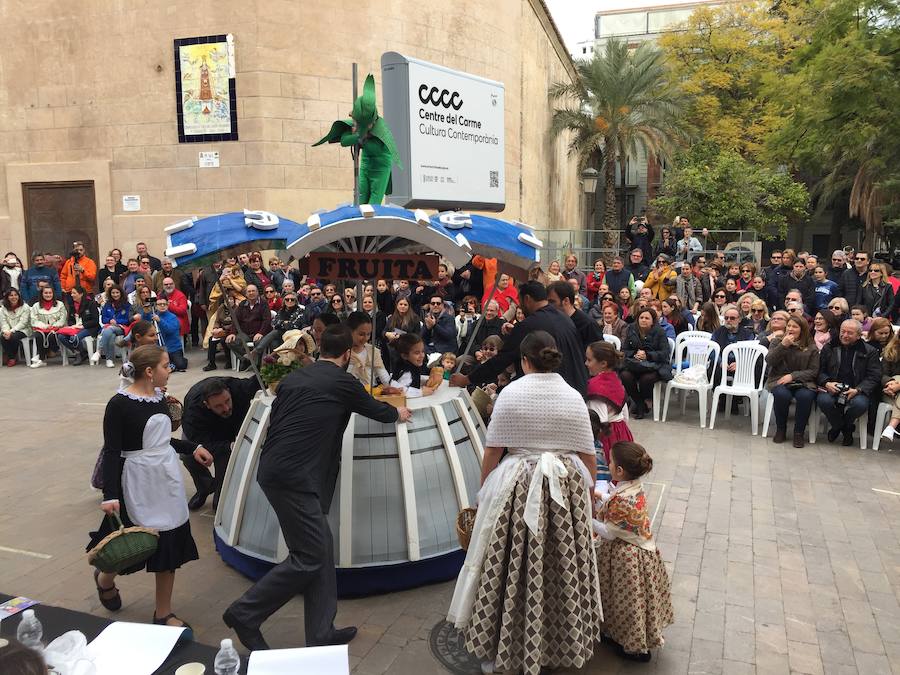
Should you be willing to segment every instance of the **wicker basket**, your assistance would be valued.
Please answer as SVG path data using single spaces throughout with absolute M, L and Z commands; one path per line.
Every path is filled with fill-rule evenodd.
M 117 513 L 108 516 L 118 528 L 101 540 L 88 554 L 88 562 L 102 572 L 107 573 L 117 573 L 146 561 L 156 552 L 159 533 L 154 529 L 139 527 L 124 527 Z
M 180 426 L 183 415 L 183 405 L 178 399 L 173 396 L 167 395 L 165 401 L 171 421 L 171 427 L 173 432 L 177 430 Z
M 456 531 L 460 545 L 463 550 L 467 550 L 470 542 L 474 526 L 476 515 L 476 509 L 469 507 L 461 510 L 458 514 L 456 520 Z

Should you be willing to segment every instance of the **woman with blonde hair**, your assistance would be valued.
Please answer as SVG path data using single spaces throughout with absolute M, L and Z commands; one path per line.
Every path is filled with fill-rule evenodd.
M 546 274 L 547 279 L 546 284 L 548 285 L 551 283 L 565 279 L 561 272 L 560 260 L 554 260 L 549 263 L 548 270 Z
M 763 300 L 757 298 L 753 300 L 750 306 L 750 316 L 749 327 L 754 333 L 758 337 L 764 334 L 769 320 L 768 310 L 766 304 Z

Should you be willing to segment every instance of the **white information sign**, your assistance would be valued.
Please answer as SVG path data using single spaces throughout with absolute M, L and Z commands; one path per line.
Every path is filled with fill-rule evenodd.
M 393 193 L 387 201 L 410 208 L 464 209 L 500 211 L 505 207 L 504 84 L 423 61 L 388 52 L 382 58 L 384 116 L 395 137 L 403 166 L 392 169 Z
M 141 201 L 139 195 L 123 195 L 122 200 L 122 209 L 126 212 L 135 212 L 141 210 Z
M 201 151 L 199 154 L 199 168 L 216 168 L 220 166 L 219 151 Z

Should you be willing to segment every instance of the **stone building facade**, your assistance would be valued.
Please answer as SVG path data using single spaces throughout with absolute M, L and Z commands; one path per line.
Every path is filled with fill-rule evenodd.
M 574 77 L 571 60 L 542 0 L 460 0 L 453 2 L 398 0 L 319 1 L 307 0 L 167 0 L 163 2 L 72 0 L 64 1 L 0 2 L 0 250 L 13 250 L 24 259 L 35 243 L 57 237 L 56 253 L 65 253 L 73 235 L 93 242 L 88 254 L 102 258 L 113 245 L 132 255 L 136 241 L 145 241 L 158 256 L 164 247 L 163 226 L 185 218 L 248 208 L 268 210 L 301 221 L 316 209 L 329 208 L 352 199 L 352 163 L 347 151 L 334 146 L 311 148 L 334 120 L 347 114 L 351 104 L 351 62 L 359 62 L 360 78 L 374 72 L 380 97 L 380 56 L 389 49 L 505 83 L 507 208 L 501 216 L 545 228 L 579 227 L 582 222 L 582 197 L 575 160 L 567 154 L 566 140 L 549 137 L 551 110 L 546 91 L 552 82 Z M 206 144 L 178 142 L 172 39 L 217 34 L 234 34 L 239 140 Z M 198 168 L 199 151 L 218 151 L 219 168 Z M 140 211 L 123 210 L 125 195 L 140 196 Z M 65 189 L 81 186 L 80 196 Z

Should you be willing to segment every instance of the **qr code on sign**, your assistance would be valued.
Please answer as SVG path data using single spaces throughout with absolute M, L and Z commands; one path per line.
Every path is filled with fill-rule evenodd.
M 491 170 L 489 173 L 489 188 L 499 188 L 499 171 Z

